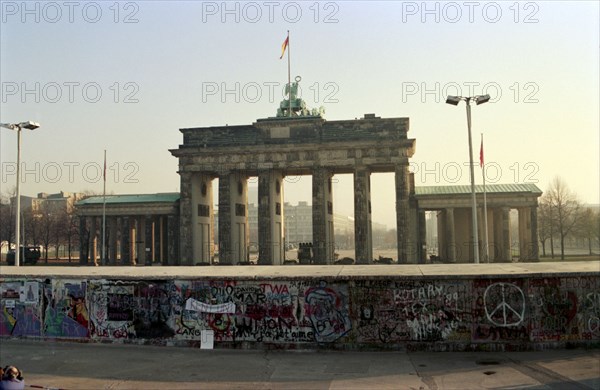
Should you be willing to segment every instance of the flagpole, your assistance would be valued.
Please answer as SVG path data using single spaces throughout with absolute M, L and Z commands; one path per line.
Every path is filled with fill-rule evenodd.
M 485 229 L 484 232 L 485 236 L 484 247 L 484 251 L 483 253 L 485 258 L 485 262 L 489 263 L 488 234 L 487 211 L 486 187 L 485 184 L 485 164 L 483 150 L 483 133 L 481 133 L 481 141 L 480 164 L 482 169 L 483 185 L 483 203 L 484 225 Z
M 104 150 L 104 158 L 103 181 L 104 181 L 103 188 L 103 203 L 102 226 L 102 237 L 101 264 L 104 265 L 106 264 L 105 252 L 106 222 L 106 150 Z
M 293 116 L 292 115 L 292 98 L 291 81 L 290 60 L 290 51 L 291 51 L 290 47 L 289 34 L 289 30 L 287 30 L 287 42 L 288 62 L 288 88 L 289 108 L 289 117 Z

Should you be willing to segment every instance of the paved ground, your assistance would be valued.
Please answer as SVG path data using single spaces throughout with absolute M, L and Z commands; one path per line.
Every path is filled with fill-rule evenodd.
M 24 371 L 27 385 L 44 388 L 81 389 L 503 389 L 600 389 L 600 350 L 553 350 L 541 352 L 499 353 L 458 353 L 354 352 L 203 350 L 189 348 L 44 342 L 36 341 L 2 339 L 0 343 L 0 365 L 15 364 Z

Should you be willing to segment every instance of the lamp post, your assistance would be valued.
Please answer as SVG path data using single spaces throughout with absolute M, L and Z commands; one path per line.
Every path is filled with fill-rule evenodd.
M 21 130 L 24 129 L 33 130 L 40 127 L 39 123 L 28 121 L 24 122 L 11 124 L 5 123 L 0 124 L 0 126 L 6 128 L 17 131 L 17 160 L 16 183 L 16 217 L 15 226 L 16 224 L 15 235 L 16 246 L 15 255 L 15 266 L 20 266 L 20 190 L 20 167 L 21 145 Z
M 473 239 L 473 252 L 474 263 L 479 263 L 478 227 L 477 220 L 477 213 L 475 189 L 474 169 L 473 162 L 472 146 L 471 125 L 471 109 L 470 102 L 473 101 L 478 105 L 488 102 L 491 97 L 487 94 L 485 95 L 480 95 L 471 97 L 453 96 L 448 96 L 446 102 L 447 104 L 456 105 L 462 100 L 466 101 L 467 123 L 468 131 L 469 153 L 470 170 L 471 190 L 472 221 Z

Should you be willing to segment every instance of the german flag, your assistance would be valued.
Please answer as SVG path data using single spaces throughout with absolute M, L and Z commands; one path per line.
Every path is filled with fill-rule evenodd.
M 289 41 L 289 35 L 288 35 L 282 45 L 282 52 L 280 58 L 281 59 L 282 59 L 285 53 L 285 51 L 288 45 Z
M 483 167 L 484 163 L 484 156 L 483 139 L 483 135 L 481 135 L 481 139 L 480 154 L 480 167 Z

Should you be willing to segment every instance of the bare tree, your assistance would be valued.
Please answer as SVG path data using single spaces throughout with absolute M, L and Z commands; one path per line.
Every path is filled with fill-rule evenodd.
M 48 250 L 53 238 L 54 232 L 55 219 L 50 206 L 47 202 L 43 202 L 37 215 L 36 216 L 39 223 L 40 231 L 40 235 L 41 241 L 44 247 L 44 255 L 45 263 L 48 263 Z
M 15 208 L 13 202 L 11 202 L 11 198 L 15 196 L 16 190 L 15 188 L 3 194 L 0 194 L 0 249 L 5 241 L 10 249 L 14 241 L 15 216 Z
M 72 256 L 72 251 L 73 243 L 78 241 L 79 235 L 79 219 L 74 210 L 68 210 L 65 217 L 64 230 L 63 236 L 67 247 L 68 257 L 69 262 L 71 262 Z
M 596 211 L 589 207 L 582 207 L 579 214 L 579 220 L 577 224 L 574 228 L 574 234 L 579 238 L 587 241 L 588 247 L 589 255 L 593 255 L 593 245 L 598 241 L 600 241 L 600 210 Z
M 560 239 L 561 253 L 561 259 L 564 260 L 564 246 L 565 238 L 570 234 L 580 218 L 580 204 L 575 194 L 571 192 L 565 182 L 557 176 L 552 182 L 547 192 L 548 201 L 554 217 L 554 224 L 557 230 L 558 235 Z
M 41 233 L 40 220 L 39 216 L 32 210 L 33 209 L 29 207 L 24 210 L 21 210 L 21 229 L 23 230 L 22 239 L 22 245 L 26 245 L 30 244 L 36 246 L 40 244 Z
M 59 252 L 60 248 L 65 242 L 66 232 L 68 220 L 68 216 L 67 209 L 66 208 L 57 210 L 53 213 L 52 217 L 53 221 L 53 225 L 51 230 L 52 239 L 55 251 L 55 259 L 59 259 Z
M 546 257 L 546 243 L 549 239 L 551 242 L 551 247 L 553 243 L 553 239 L 552 239 L 554 231 L 553 227 L 554 225 L 552 209 L 547 194 L 544 194 L 540 199 L 539 205 L 538 220 L 538 233 L 540 242 L 542 246 L 542 256 Z M 552 251 L 552 259 L 553 257 L 553 248 Z

